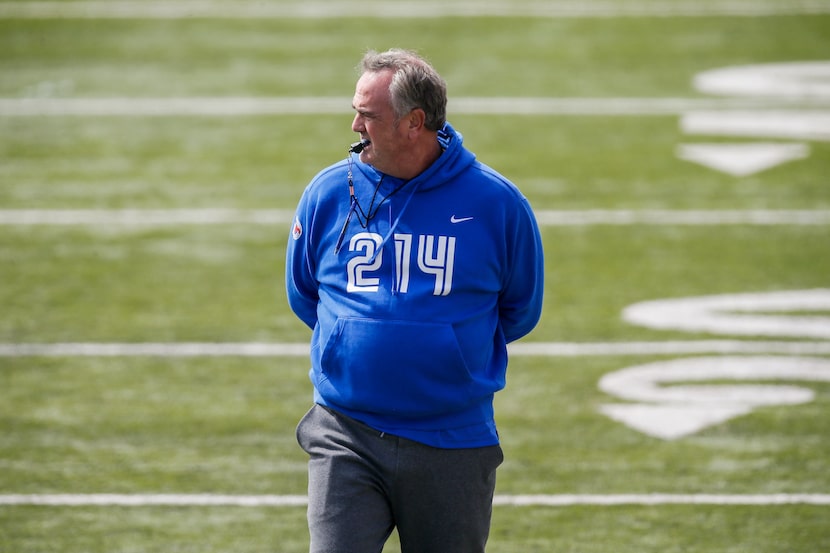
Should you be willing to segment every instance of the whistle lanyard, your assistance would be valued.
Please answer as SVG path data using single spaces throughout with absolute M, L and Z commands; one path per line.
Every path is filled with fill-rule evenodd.
M 381 175 L 380 179 L 374 190 L 368 209 L 364 211 L 357 198 L 355 193 L 353 180 L 351 154 L 348 159 L 348 170 L 347 175 L 350 198 L 350 206 L 348 214 L 341 230 L 333 253 L 338 254 L 340 250 L 350 223 L 352 216 L 356 215 L 358 221 L 363 229 L 367 228 L 371 220 L 375 218 L 384 202 L 403 188 L 409 181 L 405 181 L 385 196 L 375 205 L 379 191 L 385 179 L 385 175 Z

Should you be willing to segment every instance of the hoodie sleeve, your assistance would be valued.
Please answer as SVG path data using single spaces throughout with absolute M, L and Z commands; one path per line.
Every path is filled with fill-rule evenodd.
M 507 273 L 505 284 L 499 299 L 499 318 L 507 342 L 515 341 L 529 333 L 537 324 L 541 315 L 544 284 L 544 260 L 541 236 L 535 217 L 527 200 L 523 199 L 517 210 L 515 223 L 512 227 L 509 239 Z
M 317 322 L 318 285 L 314 268 L 315 264 L 311 255 L 310 240 L 311 216 L 308 207 L 307 191 L 301 199 L 292 223 L 286 251 L 286 274 L 285 278 L 288 303 L 296 315 L 308 326 L 313 329 Z

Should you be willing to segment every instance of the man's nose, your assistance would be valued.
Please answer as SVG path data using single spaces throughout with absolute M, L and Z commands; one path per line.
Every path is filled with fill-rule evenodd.
M 353 132 L 362 132 L 365 128 L 362 118 L 359 114 L 355 114 L 351 127 Z

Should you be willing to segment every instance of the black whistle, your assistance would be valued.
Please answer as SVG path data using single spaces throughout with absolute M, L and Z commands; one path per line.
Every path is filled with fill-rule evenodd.
M 354 143 L 349 147 L 348 152 L 351 153 L 359 154 L 372 142 L 366 138 L 362 140 Z

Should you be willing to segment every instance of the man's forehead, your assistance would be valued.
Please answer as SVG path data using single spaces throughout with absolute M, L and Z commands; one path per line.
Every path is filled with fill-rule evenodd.
M 391 71 L 383 71 L 381 72 L 365 72 L 359 79 L 356 86 L 354 98 L 354 104 L 356 108 L 359 105 L 371 104 L 376 105 L 380 103 L 388 104 L 389 85 L 392 75 Z

